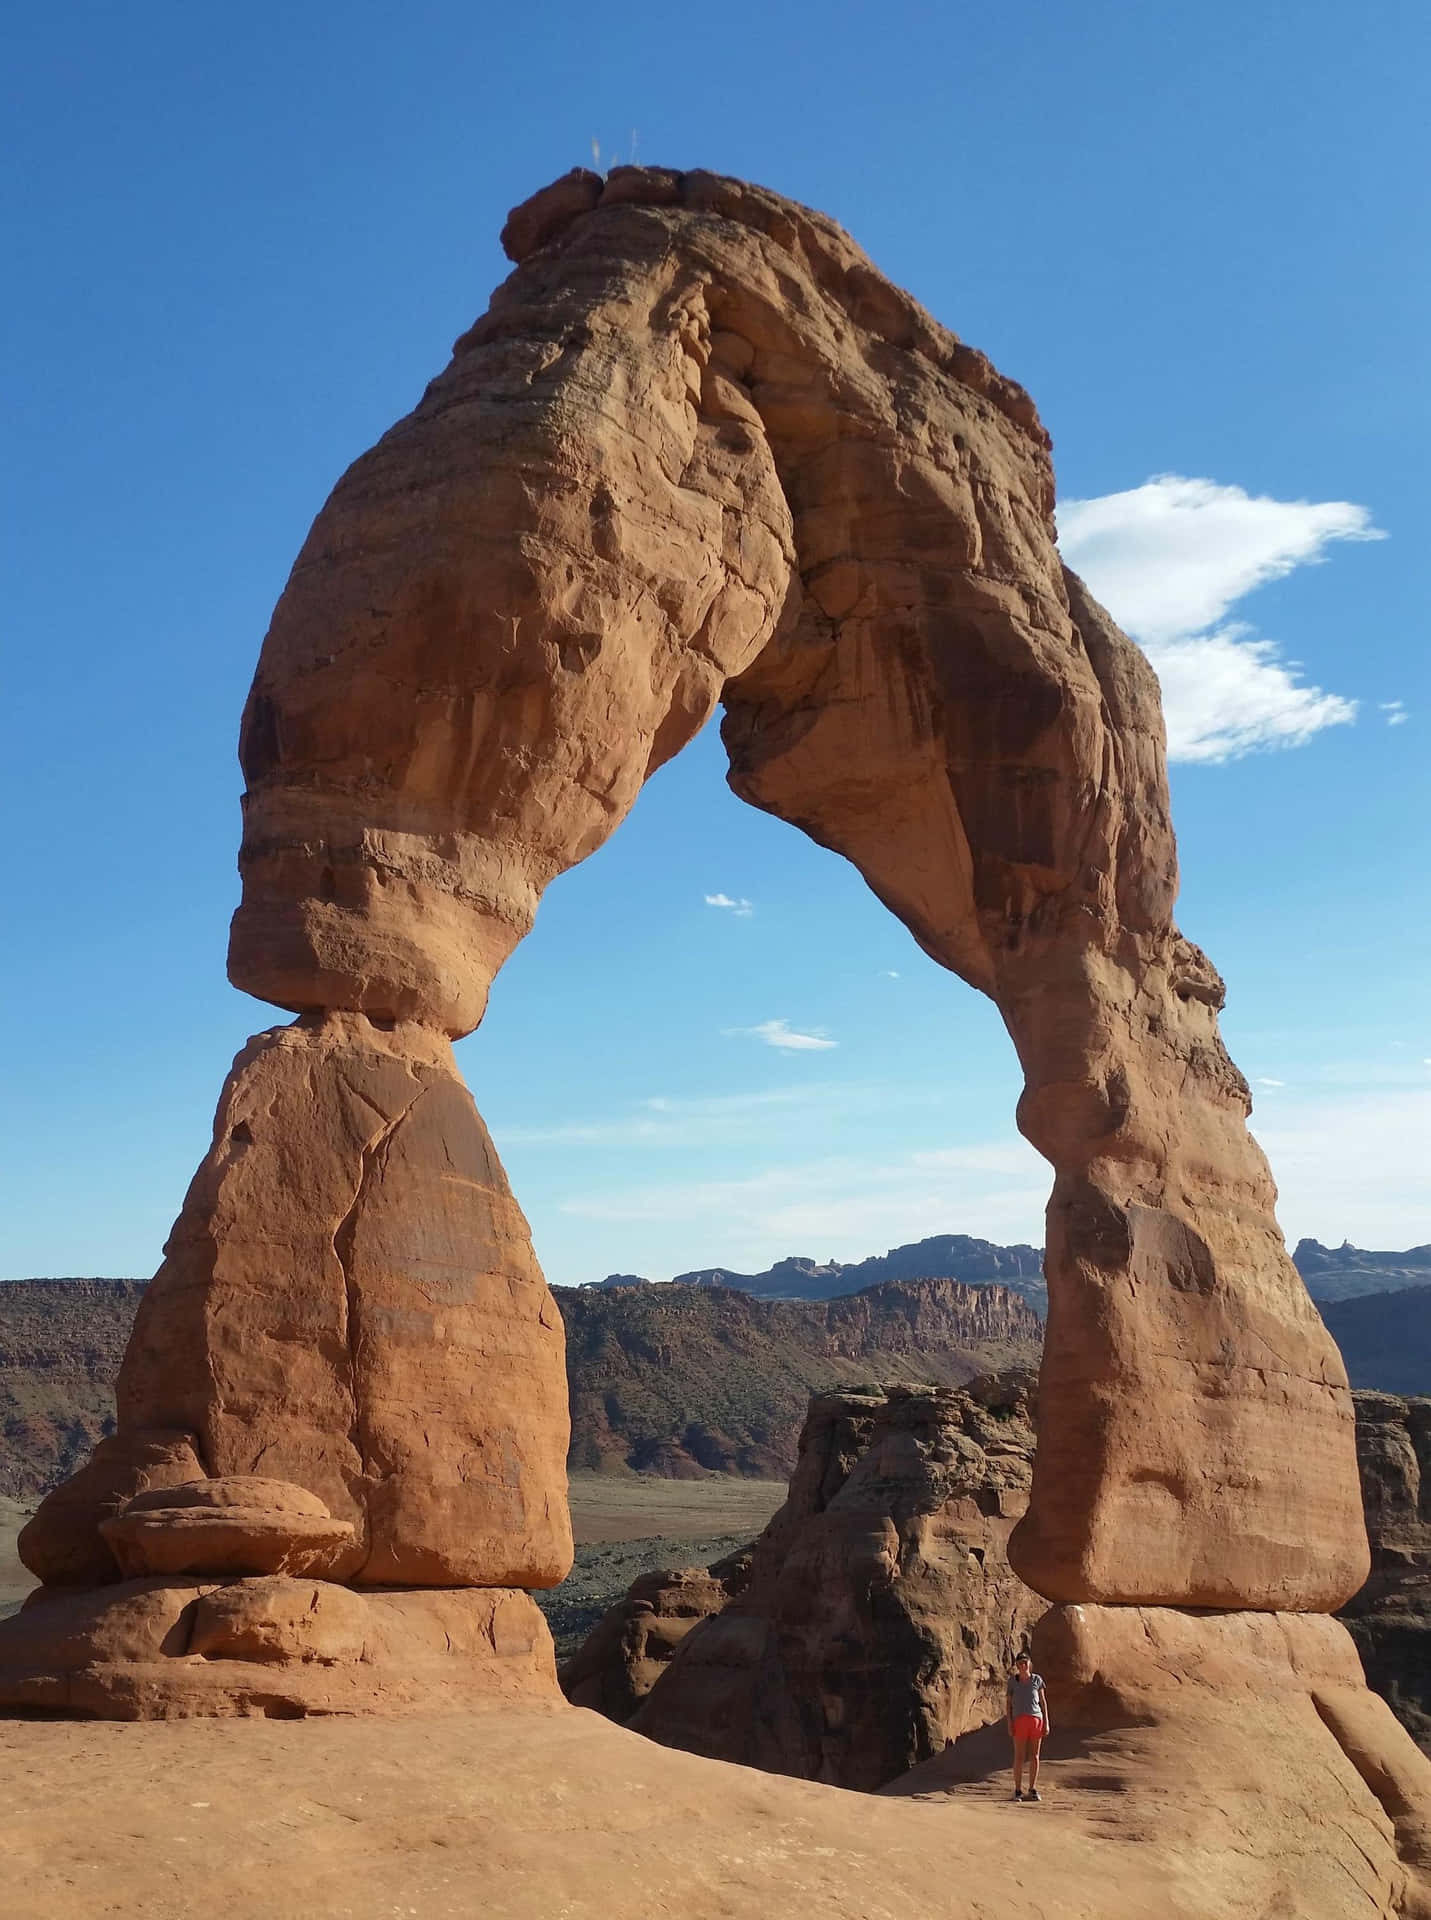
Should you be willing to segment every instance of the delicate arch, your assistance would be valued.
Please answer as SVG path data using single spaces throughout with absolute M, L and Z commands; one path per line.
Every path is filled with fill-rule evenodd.
M 1171 922 L 1176 880 L 1157 685 L 1147 663 L 1057 559 L 1048 440 L 1026 395 L 887 283 L 833 223 L 767 193 L 707 174 L 621 169 L 567 177 L 515 212 L 503 238 L 518 266 L 415 409 L 344 475 L 304 545 L 267 637 L 244 721 L 245 831 L 229 970 L 237 986 L 303 1015 L 354 1014 L 464 1033 L 480 1021 L 491 978 L 529 926 L 544 886 L 613 831 L 651 770 L 680 749 L 722 700 L 734 791 L 846 855 L 932 956 L 996 1000 L 1026 1075 L 1019 1125 L 1056 1168 L 1048 1237 L 1050 1307 L 1033 1508 L 1014 1539 L 1017 1570 L 1051 1599 L 1330 1610 L 1359 1586 L 1366 1564 L 1345 1374 L 1282 1246 L 1268 1168 L 1246 1129 L 1248 1090 L 1217 1037 L 1220 979 Z

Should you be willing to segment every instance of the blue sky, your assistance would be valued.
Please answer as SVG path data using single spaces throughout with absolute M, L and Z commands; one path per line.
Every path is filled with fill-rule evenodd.
M 1431 41 L 1423 5 L 1283 5 L 725 6 L 712 16 L 650 4 L 493 10 L 445 3 L 197 9 L 155 0 L 139 11 L 76 3 L 13 23 L 3 79 L 7 251 L 3 786 L 6 1034 L 0 1274 L 149 1272 L 200 1155 L 231 1054 L 272 1016 L 224 983 L 238 828 L 237 718 L 270 609 L 312 517 L 343 466 L 412 403 L 507 269 L 495 239 L 508 206 L 571 165 L 635 157 L 752 177 L 838 217 L 885 270 L 1033 392 L 1055 438 L 1065 549 L 1158 662 L 1168 690 L 1184 889 L 1179 919 L 1228 977 L 1227 1042 L 1253 1083 L 1288 1233 L 1392 1247 L 1431 1239 L 1426 753 L 1427 263 L 1421 87 Z M 993 1008 L 924 959 L 846 865 L 729 796 L 714 728 L 653 783 L 609 847 L 555 885 L 460 1057 L 556 1282 L 809 1253 L 850 1258 L 936 1230 L 1039 1240 L 1047 1172 L 1014 1133 L 1015 1063 Z

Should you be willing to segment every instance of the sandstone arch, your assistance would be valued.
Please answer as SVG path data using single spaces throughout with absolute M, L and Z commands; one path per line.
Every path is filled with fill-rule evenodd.
M 1268 1169 L 1246 1130 L 1247 1090 L 1216 1034 L 1221 981 L 1171 923 L 1176 877 L 1157 687 L 1145 661 L 1058 562 L 1049 445 L 1029 399 L 883 280 L 834 225 L 761 191 L 703 174 L 572 175 L 515 213 L 503 238 L 519 266 L 414 411 L 344 475 L 309 537 L 274 617 L 245 717 L 244 895 L 230 949 L 234 982 L 303 1016 L 335 1009 L 464 1033 L 480 1020 L 490 978 L 529 926 L 544 886 L 614 829 L 642 783 L 723 702 L 733 788 L 847 856 L 933 957 L 996 1000 L 1027 1076 L 1019 1124 L 1057 1170 L 1049 1224 L 1051 1311 L 1035 1506 L 1015 1545 L 1020 1572 L 1052 1599 L 1331 1609 L 1365 1576 L 1345 1377 L 1280 1243 Z
M 1057 559 L 1049 444 L 1029 398 L 884 279 L 833 223 L 765 192 L 706 173 L 571 174 L 515 212 L 503 237 L 517 268 L 414 410 L 342 477 L 311 531 L 274 615 L 243 721 L 243 895 L 229 949 L 234 983 L 298 1016 L 241 1053 L 121 1373 L 119 1436 L 26 1529 L 24 1557 L 50 1585 L 117 1582 L 112 1518 L 134 1493 L 204 1480 L 174 1505 L 195 1539 L 223 1539 L 224 1567 L 267 1577 L 300 1511 L 326 1543 L 288 1570 L 366 1589 L 495 1589 L 556 1583 L 570 1564 L 562 1330 L 501 1167 L 451 1056 L 553 877 L 596 848 L 721 701 L 734 790 L 845 855 L 934 958 L 996 1001 L 1023 1065 L 1019 1125 L 1055 1167 L 1048 1235 L 1051 1302 L 1033 1500 L 1011 1549 L 1023 1579 L 1056 1603 L 1329 1612 L 1359 1587 L 1367 1566 L 1346 1376 L 1281 1244 L 1267 1164 L 1246 1130 L 1248 1090 L 1217 1037 L 1221 980 L 1171 921 L 1177 881 L 1157 688 L 1148 665 Z M 86 1700 L 148 1700 L 128 1667 L 192 1602 L 143 1583 L 65 1632 L 89 1659 Z M 390 1591 L 369 1600 L 376 1645 L 400 1617 L 437 1645 L 481 1645 L 493 1661 L 535 1659 L 528 1602 L 487 1597 L 474 1613 L 402 1614 Z M 218 1605 L 225 1647 L 306 1649 L 305 1600 L 284 1577 Z M 8 1680 L 0 1648 L 0 1698 L 67 1703 L 78 1681 Z M 163 1571 L 210 1574 L 198 1545 Z

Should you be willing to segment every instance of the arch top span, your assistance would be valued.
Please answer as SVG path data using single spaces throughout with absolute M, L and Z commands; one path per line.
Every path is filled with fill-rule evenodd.
M 1146 661 L 1058 560 L 1049 441 L 1027 395 L 885 279 L 834 223 L 773 194 L 710 174 L 628 168 L 566 177 L 512 213 L 503 238 L 516 267 L 414 410 L 344 474 L 313 527 L 274 615 L 244 719 L 245 828 L 229 970 L 236 985 L 303 1016 L 356 1015 L 464 1034 L 480 1021 L 492 977 L 530 926 L 543 889 L 618 826 L 647 778 L 722 705 L 733 789 L 848 857 L 931 956 L 997 1001 L 1026 1075 L 1019 1124 L 1056 1169 L 1049 1224 L 1050 1311 L 1033 1507 L 1015 1537 L 1015 1566 L 1054 1600 L 1265 1608 L 1333 1608 L 1361 1584 L 1365 1555 L 1345 1375 L 1280 1241 L 1269 1169 L 1247 1131 L 1248 1090 L 1218 1038 L 1219 976 L 1172 923 L 1177 881 L 1157 683 Z

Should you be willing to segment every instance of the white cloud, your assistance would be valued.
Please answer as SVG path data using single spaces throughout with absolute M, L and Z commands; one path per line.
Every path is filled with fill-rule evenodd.
M 1257 587 L 1323 558 L 1334 541 L 1382 539 L 1365 508 L 1349 502 L 1280 501 L 1208 480 L 1162 474 L 1135 489 L 1060 505 L 1062 554 L 1111 612 L 1143 645 L 1161 680 L 1171 759 L 1217 763 L 1260 749 L 1300 745 L 1326 727 L 1354 720 L 1357 702 L 1303 683 L 1298 663 L 1283 659 L 1277 644 L 1224 617 L 1235 602 Z
M 1285 1087 L 1286 1083 L 1280 1079 L 1269 1077 L 1258 1077 L 1253 1084 L 1266 1088 L 1277 1089 Z
M 892 980 L 896 980 L 902 977 L 898 970 L 887 969 L 882 971 L 881 977 Z
M 1386 725 L 1393 727 L 1404 724 L 1410 717 L 1402 700 L 1379 703 L 1379 709 L 1386 717 Z
M 1144 646 L 1161 682 L 1171 761 L 1218 764 L 1257 750 L 1301 745 L 1325 728 L 1355 720 L 1357 702 L 1298 683 L 1296 664 L 1283 662 L 1274 642 L 1250 637 L 1251 629 L 1235 623 L 1218 631 Z
M 704 901 L 706 905 L 729 911 L 736 917 L 750 917 L 754 911 L 753 904 L 749 899 L 732 897 L 722 892 L 711 894 L 704 894 Z
M 771 1019 L 751 1027 L 724 1029 L 723 1033 L 729 1037 L 739 1036 L 756 1038 L 771 1047 L 785 1051 L 822 1051 L 834 1048 L 839 1044 L 819 1029 L 809 1032 L 793 1031 L 785 1019 Z

